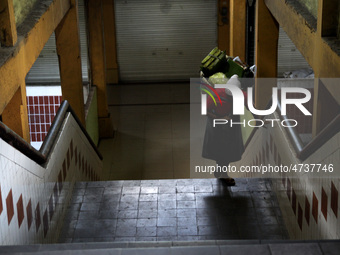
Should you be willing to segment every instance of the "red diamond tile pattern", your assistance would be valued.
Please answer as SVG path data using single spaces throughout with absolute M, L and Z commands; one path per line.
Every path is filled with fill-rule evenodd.
M 310 203 L 306 195 L 305 200 L 305 218 L 308 225 L 309 225 L 310 219 Z
M 63 164 L 63 180 L 65 181 L 67 173 L 66 170 L 66 163 L 64 159 Z
M 312 208 L 312 214 L 314 219 L 317 224 L 318 222 L 318 200 L 314 192 L 313 193 Z
M 44 233 L 44 237 L 46 237 L 49 227 L 48 218 L 48 214 L 47 209 L 46 209 L 43 216 L 43 223 Z
M 322 188 L 321 203 L 321 211 L 326 221 L 327 221 L 327 213 L 328 197 L 324 189 L 325 188 Z
M 37 233 L 39 229 L 41 224 L 41 220 L 40 207 L 39 203 L 38 202 L 35 210 L 35 219 L 36 227 L 36 231 Z
M 27 222 L 28 226 L 28 230 L 30 230 L 32 223 L 33 219 L 32 214 L 32 206 L 31 199 L 30 199 L 26 207 Z
M 53 192 L 54 200 L 54 205 L 56 209 L 59 200 L 58 185 L 57 181 L 54 186 Z
M 337 218 L 338 214 L 338 191 L 335 186 L 333 182 L 331 182 L 331 208 L 333 212 L 334 213 L 336 218 Z
M 62 188 L 62 184 L 63 186 L 62 182 L 63 182 L 62 172 L 60 169 L 58 176 L 58 187 L 59 185 L 58 189 L 59 187 L 59 192 L 61 192 Z
M 287 180 L 287 190 L 286 188 L 287 195 L 289 200 L 291 200 L 291 182 L 289 178 Z
M 9 225 L 14 215 L 13 198 L 12 193 L 12 189 L 11 189 L 7 196 L 6 201 L 7 215 L 8 221 L 8 225 Z
M 297 199 L 296 194 L 294 188 L 292 191 L 292 208 L 295 215 L 296 215 L 296 207 Z
M 20 229 L 22 223 L 24 219 L 24 215 L 23 200 L 22 196 L 21 194 L 17 202 L 17 211 L 18 223 Z
M 298 224 L 300 228 L 301 231 L 302 229 L 303 215 L 303 211 L 301 206 L 299 202 L 298 205 Z
M 54 214 L 54 206 L 53 201 L 53 197 L 51 194 L 49 201 L 48 206 L 49 204 L 49 209 L 50 221 L 51 221 Z M 44 224 L 45 226 L 45 221 Z

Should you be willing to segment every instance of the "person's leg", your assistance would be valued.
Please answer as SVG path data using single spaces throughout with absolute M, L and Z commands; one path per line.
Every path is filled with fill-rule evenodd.
M 228 186 L 233 186 L 235 185 L 235 181 L 234 179 L 229 177 L 228 175 L 228 171 L 226 171 L 228 168 L 230 162 L 226 161 L 216 161 L 217 167 L 216 165 L 216 170 L 214 174 L 215 177 L 220 179 L 224 181 Z M 216 171 L 219 170 L 221 171 Z

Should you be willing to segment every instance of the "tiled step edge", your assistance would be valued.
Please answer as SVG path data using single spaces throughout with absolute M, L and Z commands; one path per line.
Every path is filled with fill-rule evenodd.
M 0 254 L 7 253 L 32 253 L 52 251 L 61 251 L 84 250 L 118 249 L 135 248 L 159 248 L 182 247 L 186 247 L 191 246 L 191 247 L 214 246 L 226 246 L 231 245 L 244 246 L 274 244 L 291 244 L 295 243 L 297 244 L 318 243 L 322 245 L 324 243 L 333 243 L 340 247 L 340 240 L 320 240 L 308 241 L 310 240 L 303 241 L 281 240 L 205 240 L 207 241 L 201 240 L 203 241 L 175 241 L 139 242 L 118 242 L 74 243 L 45 244 L 24 245 L 18 246 L 0 246 Z

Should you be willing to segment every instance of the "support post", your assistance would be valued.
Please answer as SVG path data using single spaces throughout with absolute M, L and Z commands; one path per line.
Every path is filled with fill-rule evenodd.
M 0 37 L 0 41 L 1 45 L 5 46 L 10 47 L 15 45 L 17 41 L 17 33 L 15 20 L 13 4 L 13 0 L 0 0 L 0 32 L 1 30 Z
M 231 55 L 228 51 L 230 47 L 230 17 L 229 0 L 218 0 L 218 18 L 217 22 L 218 28 L 218 45 L 219 49 L 227 51 L 227 55 Z
M 318 6 L 319 5 L 318 23 L 320 23 L 318 30 L 320 26 L 321 36 L 324 37 L 336 37 L 338 32 L 338 28 L 339 22 L 338 20 L 339 16 L 339 11 L 340 5 L 339 1 L 329 0 L 319 0 Z M 321 17 L 319 20 L 320 14 L 321 11 Z
M 247 0 L 230 0 L 230 56 L 235 56 L 233 57 L 239 56 L 242 61 L 246 61 L 246 14 Z
M 271 14 L 269 10 L 266 6 L 264 0 L 257 0 L 256 5 L 256 12 L 255 39 L 256 43 L 255 54 L 255 62 L 257 69 L 257 78 L 276 78 L 277 76 L 278 43 L 279 31 L 279 24 Z M 269 101 L 271 97 L 272 93 L 272 87 L 276 86 L 276 82 L 267 82 L 259 84 L 256 80 L 255 87 L 255 106 L 259 109 L 264 109 Z
M 321 82 L 319 78 L 340 78 L 339 70 L 339 66 L 333 63 L 332 59 L 327 58 L 322 51 L 316 50 L 314 53 L 314 60 L 322 60 L 324 61 L 314 61 L 315 63 L 313 68 L 316 78 L 314 82 L 314 105 L 313 120 L 312 133 L 314 138 L 322 129 L 322 116 L 328 114 L 329 109 L 325 107 L 328 103 L 327 98 L 323 97 L 320 93 Z M 321 48 L 324 43 L 323 37 L 337 37 L 339 6 L 338 1 L 328 0 L 318 0 L 318 11 L 317 28 L 316 47 L 317 49 Z M 332 69 L 335 71 L 334 74 L 329 73 Z M 336 86 L 330 86 L 332 90 Z M 338 60 L 340 56 L 336 56 Z M 323 86 L 327 86 L 326 82 Z M 336 96 L 336 93 L 332 94 Z M 324 63 L 325 61 L 327 65 Z
M 103 0 L 103 6 L 104 28 L 104 32 L 106 57 L 106 61 L 107 83 L 110 84 L 118 84 L 119 77 L 118 74 L 118 68 L 116 48 L 116 40 L 115 21 L 114 4 L 113 0 Z
M 4 124 L 5 124 L 16 133 L 29 143 L 30 141 L 29 129 L 28 120 L 27 107 L 26 92 L 25 85 L 24 81 L 17 90 L 14 95 L 11 99 L 2 113 L 2 120 Z
M 62 93 L 62 98 L 68 101 L 82 123 L 85 126 L 84 94 L 83 96 L 82 68 L 81 64 L 80 41 L 78 11 L 78 0 L 71 0 L 71 7 L 55 30 L 57 52 L 59 61 L 59 65 Z
M 104 41 L 102 0 L 88 0 L 88 20 L 89 38 L 90 64 L 92 84 L 97 86 L 98 111 L 99 125 L 99 135 L 101 138 L 113 136 L 113 127 L 108 109 L 107 96 L 106 84 L 105 45 Z

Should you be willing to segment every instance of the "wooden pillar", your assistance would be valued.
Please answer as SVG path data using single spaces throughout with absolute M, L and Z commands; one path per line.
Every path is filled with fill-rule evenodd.
M 239 56 L 242 61 L 246 61 L 246 14 L 247 0 L 230 0 L 230 51 L 229 55 L 234 57 Z
M 21 85 L 17 90 L 14 95 L 6 106 L 2 114 L 2 119 L 3 123 L 7 125 L 11 129 L 25 140 L 30 143 L 30 138 L 28 120 L 27 106 L 26 93 L 25 83 L 23 81 Z
M 318 12 L 318 23 L 320 23 L 320 28 L 322 38 L 323 37 L 330 37 L 328 36 L 336 37 L 338 32 L 338 28 L 339 20 L 338 22 L 339 15 L 339 11 L 340 5 L 339 1 L 329 0 L 319 0 L 318 7 L 319 5 Z M 320 13 L 321 11 L 321 18 L 319 18 Z
M 109 84 L 117 84 L 119 76 L 118 75 L 118 68 L 116 48 L 116 38 L 115 23 L 114 4 L 113 0 L 103 0 L 103 6 L 104 28 L 105 47 L 106 55 L 106 60 L 107 82 Z
M 313 122 L 312 133 L 315 137 L 322 129 L 322 116 L 327 115 L 329 110 L 327 106 L 328 104 L 327 98 L 323 97 L 322 94 L 320 96 L 320 82 L 319 78 L 340 78 L 339 66 L 333 64 L 332 68 L 335 72 L 331 73 L 329 65 L 325 65 L 322 61 L 317 61 L 325 58 L 323 52 L 315 49 L 313 58 L 315 64 L 313 70 L 315 74 L 314 89 L 314 103 Z M 340 5 L 338 1 L 328 0 L 318 0 L 318 8 L 317 31 L 317 35 L 315 39 L 316 47 L 314 48 L 319 49 L 324 43 L 324 39 L 321 37 L 337 37 L 338 22 L 338 18 Z M 327 64 L 327 60 L 331 66 L 332 64 L 332 59 L 326 59 L 325 61 Z M 326 81 L 324 85 L 328 85 Z M 336 87 L 334 85 L 329 87 Z M 336 96 L 336 93 L 332 94 Z
M 56 28 L 55 32 L 57 51 L 59 62 L 60 77 L 62 94 L 62 99 L 68 101 L 82 123 L 85 126 L 85 112 L 84 105 L 83 80 L 81 66 L 80 41 L 78 13 L 78 0 L 71 0 L 71 7 L 65 16 Z
M 21 98 L 22 102 L 20 108 L 21 123 L 22 131 L 22 135 L 23 139 L 30 143 L 30 131 L 28 119 L 28 108 L 27 103 L 26 84 L 24 79 L 21 84 Z
M 13 5 L 13 0 L 0 0 L 0 32 L 1 30 L 0 37 L 0 43 L 4 46 L 14 46 L 17 41 L 17 33 L 15 19 Z
M 230 55 L 229 51 L 230 45 L 230 23 L 229 19 L 230 17 L 229 0 L 219 0 L 218 3 L 218 23 L 217 21 L 218 27 L 218 45 L 219 49 L 224 50 L 226 50 L 227 55 Z
M 57 52 L 59 61 L 59 66 L 61 82 L 62 94 L 63 100 L 68 100 L 68 101 L 82 123 L 85 126 L 84 94 L 83 96 L 82 68 L 81 64 L 80 41 L 78 15 L 78 0 L 71 0 L 71 7 L 58 26 L 55 31 Z
M 256 3 L 255 39 L 256 43 L 255 54 L 255 64 L 257 68 L 257 72 L 256 74 L 257 78 L 276 78 L 277 76 L 278 43 L 279 31 L 279 24 L 271 14 L 269 10 L 266 6 L 264 0 L 257 0 Z M 276 86 L 275 79 L 271 82 L 260 82 L 256 81 L 255 86 L 255 106 L 259 109 L 265 108 L 270 99 L 272 95 L 272 87 Z
M 108 108 L 107 98 L 106 81 L 105 49 L 104 36 L 103 16 L 102 5 L 102 0 L 88 0 L 88 19 L 89 41 L 89 54 L 91 74 L 92 84 L 93 85 L 97 86 L 98 113 L 99 123 L 99 135 L 101 138 L 106 137 L 113 137 L 113 128 Z

